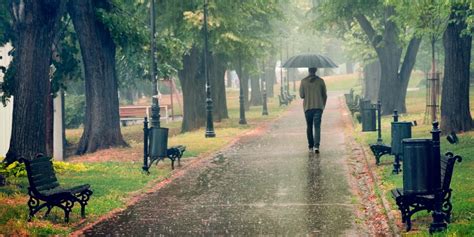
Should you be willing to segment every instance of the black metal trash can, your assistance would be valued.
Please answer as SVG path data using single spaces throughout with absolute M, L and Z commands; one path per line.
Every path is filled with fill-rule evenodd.
M 167 143 L 168 139 L 168 128 L 156 127 L 157 128 L 153 127 L 150 128 L 149 143 L 149 153 L 151 158 L 164 157 L 168 156 L 167 155 L 167 147 L 168 147 Z
M 404 160 L 403 161 L 403 189 L 405 194 L 423 194 L 434 193 L 437 185 L 440 181 L 439 177 L 436 178 L 436 167 L 433 155 L 432 140 L 430 139 L 403 139 L 402 143 Z
M 392 122 L 391 125 L 391 154 L 394 155 L 402 155 L 403 151 L 402 146 L 402 140 L 407 138 L 411 138 L 412 136 L 411 130 L 412 126 L 412 122 Z
M 376 131 L 376 108 L 371 104 L 370 100 L 363 100 L 361 106 L 361 112 L 362 128 L 362 132 L 367 132 Z

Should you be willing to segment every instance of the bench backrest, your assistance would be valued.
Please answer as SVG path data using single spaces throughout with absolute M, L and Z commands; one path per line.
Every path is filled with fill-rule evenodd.
M 441 164 L 440 162 L 441 168 L 441 174 L 440 172 L 442 189 L 446 191 L 450 189 L 450 185 L 453 173 L 454 167 L 454 165 L 457 160 L 461 163 L 462 158 L 459 156 L 455 156 L 454 157 L 452 153 L 447 153 L 446 155 L 441 157 Z
M 51 157 L 47 157 L 42 155 L 37 155 L 35 159 L 29 160 L 24 159 L 24 161 L 27 173 L 31 191 L 38 194 L 42 191 L 50 190 L 59 186 L 59 184 L 55 174 Z
M 138 107 L 138 106 L 136 107 L 120 107 L 119 110 L 119 114 L 121 118 L 126 117 L 138 117 L 142 118 L 145 117 L 149 117 L 150 109 L 150 107 L 148 106 L 142 106 Z

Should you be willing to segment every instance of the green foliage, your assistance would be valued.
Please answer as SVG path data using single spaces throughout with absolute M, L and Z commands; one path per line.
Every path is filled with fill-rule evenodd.
M 65 96 L 65 124 L 66 128 L 76 128 L 80 126 L 83 122 L 84 121 L 85 107 L 85 96 L 83 95 L 75 95 L 72 94 Z
M 4 164 L 6 163 L 1 163 L 0 166 L 0 175 L 2 175 L 6 177 L 26 177 L 27 175 L 25 164 L 17 161 L 16 161 L 8 165 Z M 59 173 L 63 173 L 67 171 L 79 172 L 86 171 L 87 169 L 85 165 L 81 163 L 70 163 L 59 161 L 53 161 L 53 165 L 55 172 Z
M 0 175 L 2 175 L 6 177 L 26 177 L 26 172 L 25 165 L 20 163 L 17 161 L 14 162 L 7 166 L 5 163 L 1 163 L 0 166 Z
M 8 2 L 9 1 L 0 1 L 0 46 L 1 46 L 8 42 L 11 38 L 11 32 L 12 32 L 10 24 L 10 14 L 8 10 L 9 9 Z
M 53 48 L 54 52 L 52 61 L 55 69 L 51 82 L 51 87 L 52 93 L 57 93 L 61 89 L 68 90 L 67 85 L 72 81 L 76 81 L 81 79 L 81 70 L 80 63 L 81 59 L 77 37 L 72 26 L 71 19 L 68 17 L 64 17 L 61 22 L 61 30 L 59 33 L 59 42 L 55 43 Z

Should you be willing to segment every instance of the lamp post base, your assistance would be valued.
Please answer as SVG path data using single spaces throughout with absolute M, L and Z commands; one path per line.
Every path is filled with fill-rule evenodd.
M 214 131 L 206 131 L 205 136 L 207 138 L 217 137 L 216 136 L 216 135 Z

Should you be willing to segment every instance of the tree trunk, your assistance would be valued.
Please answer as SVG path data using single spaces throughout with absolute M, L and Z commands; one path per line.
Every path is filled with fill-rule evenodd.
M 206 112 L 205 101 L 206 99 L 204 74 L 202 70 L 202 59 L 201 61 L 202 51 L 194 47 L 190 50 L 190 54 L 183 57 L 183 69 L 178 72 L 183 94 L 183 118 L 181 131 L 184 133 L 190 131 L 203 127 L 206 121 Z
M 213 105 L 213 116 L 214 120 L 219 122 L 223 119 L 229 118 L 228 115 L 226 96 L 225 78 L 225 74 L 226 68 L 225 61 L 218 55 L 212 55 L 208 58 L 210 58 L 210 67 L 211 85 Z
M 354 73 L 354 65 L 351 61 L 347 61 L 346 64 L 346 74 L 350 74 Z
M 15 49 L 13 67 L 15 71 L 13 77 L 13 93 L 14 98 L 13 113 L 13 122 L 9 150 L 7 154 L 7 160 L 12 161 L 22 157 L 29 159 L 33 158 L 37 153 L 46 153 L 46 126 L 47 102 L 50 95 L 49 90 L 50 84 L 49 75 L 51 60 L 53 41 L 58 30 L 60 19 L 64 11 L 64 6 L 65 2 L 60 0 L 46 0 L 42 1 L 30 0 L 26 0 L 19 3 L 13 0 L 9 5 L 9 9 L 12 16 L 13 40 L 13 46 Z
M 54 105 L 53 101 L 54 99 L 52 95 L 50 94 L 47 99 L 46 108 L 46 133 L 45 137 L 46 143 L 46 150 L 45 154 L 48 156 L 53 156 L 54 152 Z
M 385 115 L 391 114 L 395 110 L 405 114 L 406 110 L 405 100 L 408 84 L 410 77 L 421 41 L 421 39 L 416 37 L 412 38 L 407 48 L 405 56 L 400 71 L 398 71 L 400 64 L 402 52 L 402 48 L 399 44 L 398 35 L 399 31 L 395 23 L 390 19 L 395 13 L 394 7 L 388 6 L 385 10 L 385 19 L 383 36 L 377 34 L 366 17 L 362 15 L 357 15 L 356 19 L 361 27 L 367 35 L 378 56 L 381 66 L 381 79 L 379 93 L 379 99 L 381 102 L 382 114 Z
M 119 112 L 118 89 L 115 65 L 115 52 L 116 48 L 109 31 L 106 27 L 97 17 L 96 9 L 108 4 L 104 1 L 80 0 L 70 0 L 68 6 L 68 10 L 73 22 L 79 41 L 84 66 L 86 105 L 86 109 L 84 127 L 84 131 L 80 140 L 79 146 L 76 152 L 78 154 L 90 153 L 102 149 L 119 146 L 127 146 L 122 136 L 120 126 Z
M 227 82 L 226 80 L 227 85 L 226 86 L 227 88 L 231 88 L 233 87 L 232 82 L 231 70 L 227 70 L 226 72 L 226 76 Z
M 367 99 L 371 100 L 372 103 L 376 103 L 378 99 L 378 93 L 380 86 L 381 72 L 381 68 L 380 63 L 377 59 L 376 61 L 370 63 L 364 66 L 364 72 L 363 70 L 364 78 L 364 98 Z
M 246 111 L 249 111 L 250 107 L 249 98 L 249 74 L 244 67 L 242 74 L 242 79 L 241 81 L 243 90 L 244 100 L 244 106 Z M 239 77 L 240 79 L 240 74 Z
M 263 103 L 262 99 L 262 95 L 260 87 L 260 83 L 259 76 L 257 75 L 253 75 L 250 80 L 251 82 L 251 94 L 250 105 L 253 106 L 261 106 Z
M 446 133 L 463 131 L 467 131 L 473 129 L 473 123 L 470 111 L 469 88 L 469 79 L 471 56 L 472 36 L 463 34 L 462 31 L 466 29 L 466 22 L 461 19 L 456 19 L 460 16 L 454 13 L 454 11 L 469 9 L 467 5 L 458 5 L 453 7 L 450 19 L 456 21 L 451 21 L 446 30 L 443 39 L 445 52 L 444 79 L 442 87 L 441 108 L 441 130 Z
M 266 89 L 267 97 L 273 98 L 274 96 L 274 86 L 276 83 L 276 74 L 275 69 L 276 61 L 273 55 L 268 62 L 269 62 L 266 66 L 266 73 L 265 71 L 266 79 Z

